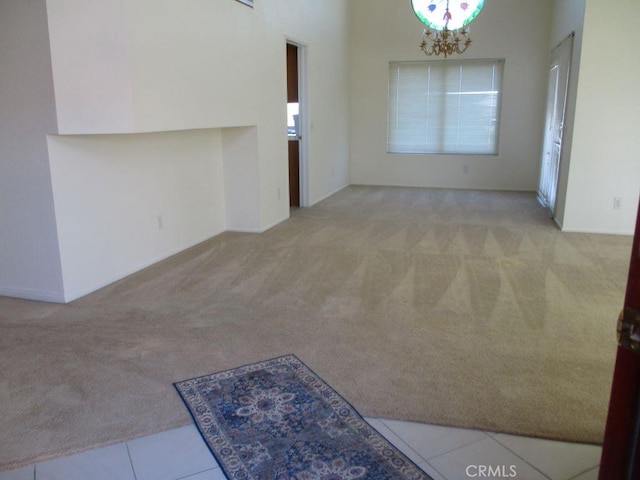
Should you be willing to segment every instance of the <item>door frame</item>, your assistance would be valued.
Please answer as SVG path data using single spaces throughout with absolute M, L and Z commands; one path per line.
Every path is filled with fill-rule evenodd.
M 290 37 L 285 37 L 285 45 L 290 44 L 297 47 L 298 55 L 298 84 L 300 135 L 299 144 L 299 177 L 300 199 L 300 207 L 310 207 L 309 194 L 309 144 L 308 140 L 310 131 L 309 108 L 308 79 L 308 53 L 306 44 Z

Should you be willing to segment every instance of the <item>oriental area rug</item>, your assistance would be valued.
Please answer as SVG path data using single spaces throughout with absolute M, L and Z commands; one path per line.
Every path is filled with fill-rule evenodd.
M 351 405 L 294 355 L 282 357 L 180 382 L 174 384 L 190 412 L 206 443 L 229 479 L 259 480 L 276 479 L 299 480 L 327 479 L 344 480 L 431 480 L 428 476 L 369 425 Z

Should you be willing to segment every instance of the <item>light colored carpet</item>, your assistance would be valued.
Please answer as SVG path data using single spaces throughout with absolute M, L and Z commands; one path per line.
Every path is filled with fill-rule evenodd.
M 602 439 L 615 352 L 615 322 L 622 305 L 631 246 L 631 237 L 560 233 L 531 194 L 364 187 L 349 187 L 314 207 L 296 211 L 291 219 L 263 234 L 226 233 L 67 306 L 0 298 L 0 469 L 156 432 L 189 423 L 191 419 L 171 383 L 293 352 L 365 415 L 597 443 Z

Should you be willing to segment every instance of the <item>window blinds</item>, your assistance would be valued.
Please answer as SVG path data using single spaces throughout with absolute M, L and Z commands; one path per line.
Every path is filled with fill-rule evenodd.
M 388 123 L 388 151 L 392 153 L 461 154 L 497 154 L 498 148 L 499 115 L 504 60 L 447 60 L 427 62 L 391 62 L 390 69 Z

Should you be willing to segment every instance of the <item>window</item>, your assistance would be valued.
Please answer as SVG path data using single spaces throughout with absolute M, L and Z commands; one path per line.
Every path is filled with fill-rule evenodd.
M 287 131 L 288 137 L 292 138 L 296 138 L 300 135 L 299 120 L 299 103 L 287 103 Z
M 388 152 L 393 153 L 452 154 L 481 154 L 496 155 L 498 150 L 499 114 L 504 60 L 447 60 L 424 62 L 390 62 L 389 106 L 388 113 Z

